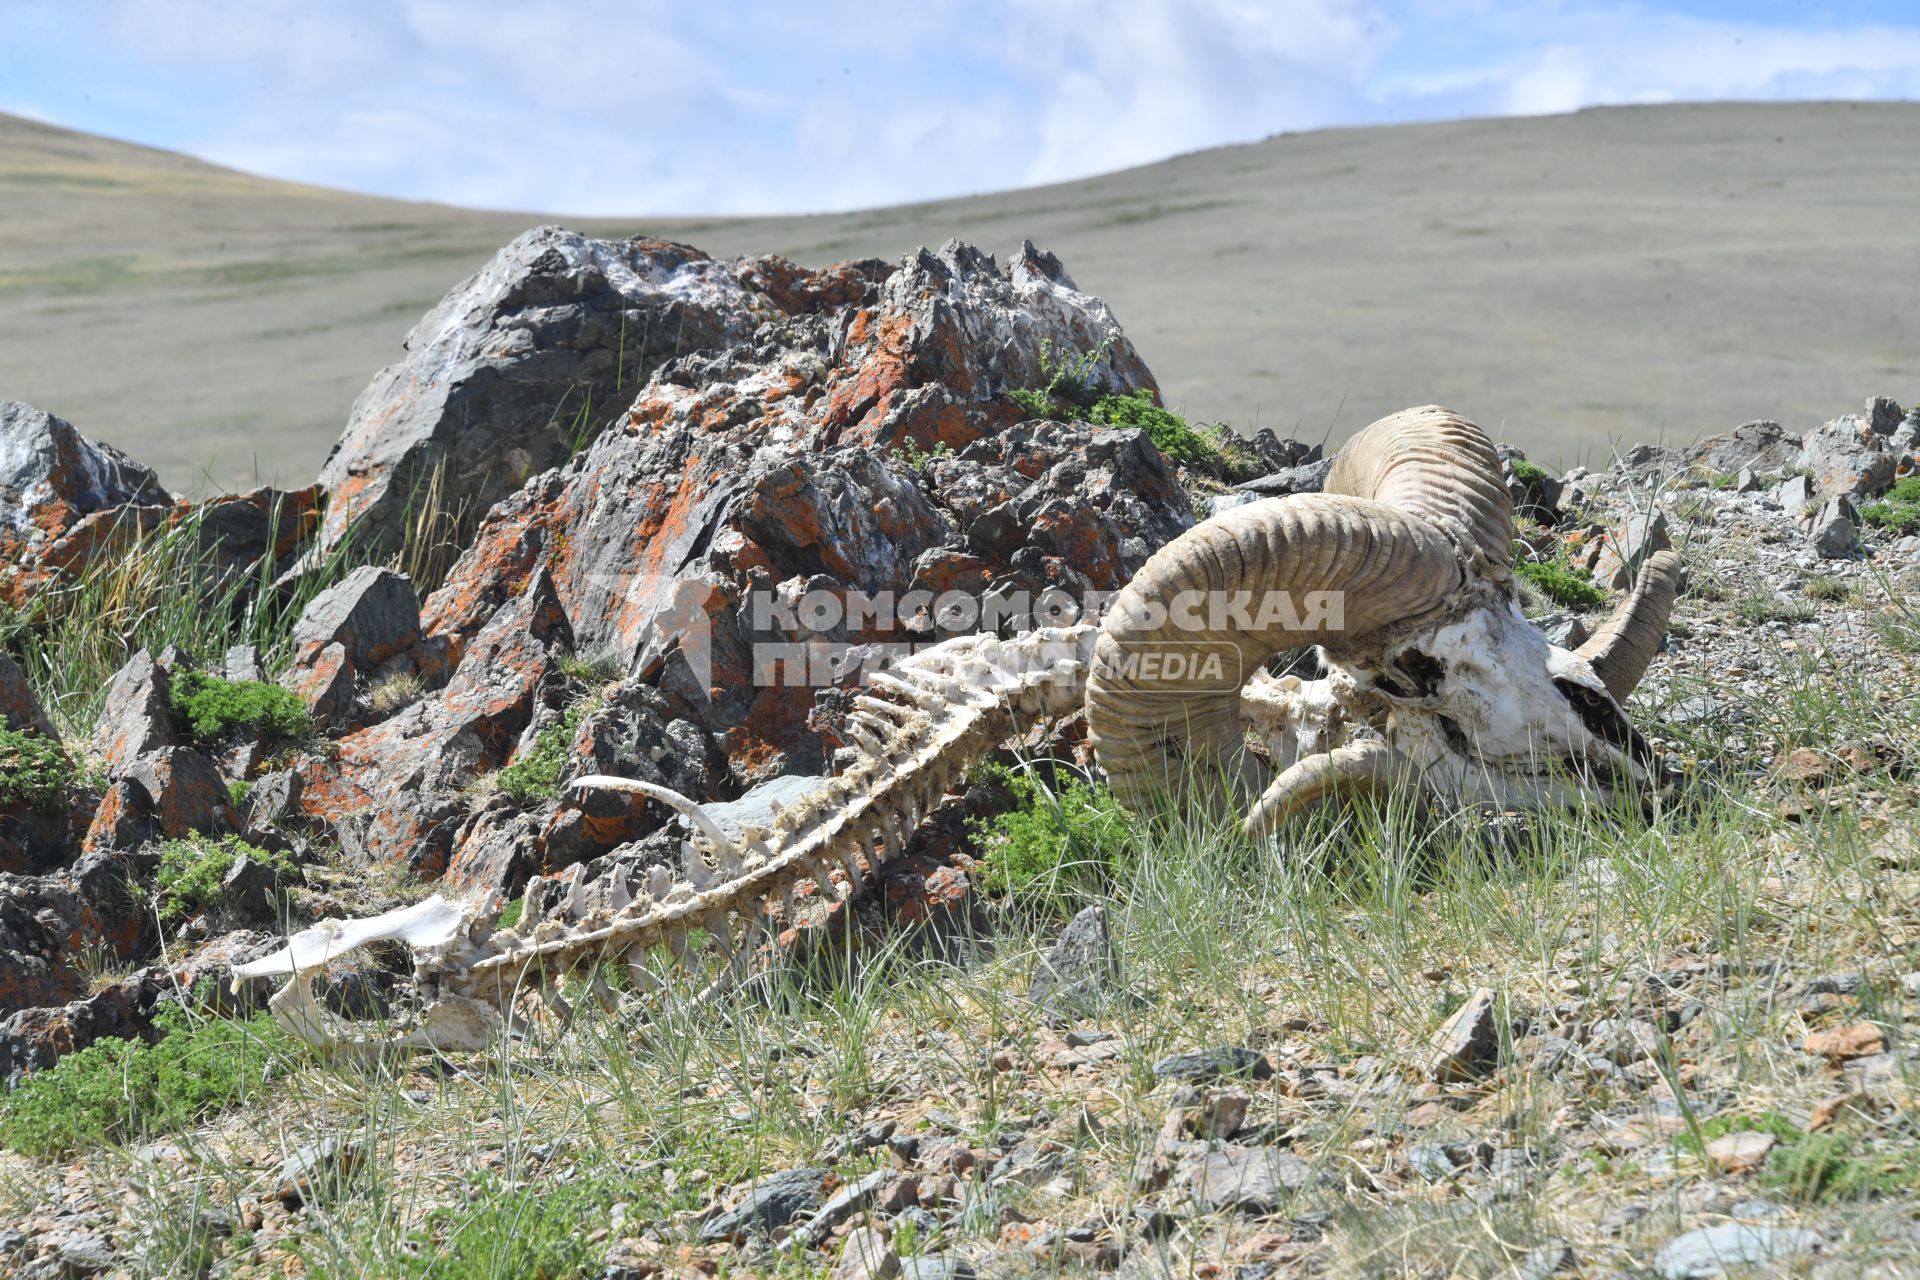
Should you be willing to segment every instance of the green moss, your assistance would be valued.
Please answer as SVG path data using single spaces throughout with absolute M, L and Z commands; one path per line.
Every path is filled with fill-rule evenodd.
M 164 920 L 182 919 L 219 903 L 225 878 L 236 862 L 245 856 L 273 868 L 282 879 L 298 875 L 298 868 L 287 854 L 267 851 L 234 836 L 217 838 L 198 835 L 166 842 L 161 849 L 157 881 L 160 917 Z
M 65 808 L 67 790 L 77 779 L 77 769 L 58 744 L 31 731 L 0 729 L 0 808 L 20 805 L 39 813 L 56 814 Z
M 95 1145 L 183 1129 L 244 1099 L 261 1086 L 269 1060 L 287 1044 L 268 1014 L 244 1022 L 217 1019 L 192 1021 L 178 1006 L 169 1005 L 155 1019 L 162 1038 L 154 1044 L 110 1037 L 63 1058 L 54 1067 L 26 1076 L 17 1088 L 0 1095 L 0 1144 L 33 1157 L 62 1157 Z
M 1130 830 L 1127 820 L 1107 790 L 1077 778 L 1057 790 L 1048 788 L 1032 771 L 1015 771 L 987 764 L 975 772 L 983 780 L 996 781 L 1011 790 L 1017 803 L 1011 811 L 973 823 L 975 835 L 985 849 L 986 888 L 1067 915 L 1105 887 L 1126 851 Z
M 296 740 L 310 736 L 313 726 L 306 708 L 296 694 L 277 685 L 248 681 L 230 681 L 203 673 L 182 671 L 173 676 L 170 704 L 175 716 L 199 742 L 211 742 L 239 729 L 259 729 L 281 739 Z
M 1545 469 L 1524 459 L 1513 458 L 1507 464 L 1516 480 L 1528 488 L 1537 490 L 1551 481 L 1552 477 Z
M 1559 556 L 1546 560 L 1533 559 L 1529 548 L 1522 543 L 1515 543 L 1515 570 L 1518 575 L 1554 603 L 1568 608 L 1590 609 L 1605 603 L 1606 593 L 1587 576 L 1571 567 Z
M 557 794 L 560 775 L 568 760 L 572 741 L 585 711 L 584 704 L 577 704 L 568 709 L 558 720 L 541 731 L 532 747 L 522 753 L 495 775 L 498 790 L 517 805 L 529 808 L 554 798 Z
M 1920 474 L 1899 480 L 1882 499 L 1861 509 L 1861 517 L 1867 524 L 1892 534 L 1903 535 L 1920 531 Z

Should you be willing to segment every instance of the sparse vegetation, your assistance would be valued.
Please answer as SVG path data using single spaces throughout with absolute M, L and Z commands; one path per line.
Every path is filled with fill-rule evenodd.
M 914 440 L 907 440 L 892 450 L 889 456 L 900 459 L 904 465 L 917 472 L 924 471 L 929 464 L 938 459 L 952 457 L 955 451 L 944 441 L 936 441 L 931 449 L 922 450 Z
M 1864 523 L 1892 535 L 1902 536 L 1920 531 L 1920 475 L 1910 475 L 1896 482 L 1882 498 L 1861 508 L 1860 514 Z
M 1131 825 L 1105 788 L 1069 774 L 1063 784 L 1058 773 L 1051 785 L 1033 769 L 984 765 L 977 771 L 979 778 L 1005 786 L 1015 797 L 1015 807 L 990 819 L 975 821 L 975 834 L 985 854 L 986 888 L 1025 902 L 1067 914 L 1103 891 L 1123 858 L 1131 840 Z
M 247 1021 L 192 1018 L 177 1005 L 166 1005 L 156 1017 L 157 1043 L 109 1037 L 61 1059 L 53 1068 L 31 1074 L 10 1091 L 0 1093 L 0 1145 L 36 1157 L 66 1157 L 102 1142 L 119 1142 L 177 1131 L 256 1094 L 263 1085 L 269 1061 L 286 1050 L 286 1041 L 266 1014 Z
M 1537 559 L 1531 548 L 1522 542 L 1515 542 L 1515 571 L 1519 577 L 1556 605 L 1581 610 L 1597 608 L 1606 602 L 1606 592 L 1593 582 L 1589 575 L 1574 568 L 1567 562 L 1565 544 L 1556 544 L 1553 555 Z
M 161 848 L 157 881 L 159 916 L 164 920 L 178 920 L 219 904 L 225 878 L 239 859 L 247 857 L 274 870 L 279 878 L 289 879 L 298 874 L 297 866 L 288 855 L 259 848 L 236 836 L 216 837 L 195 835 L 166 842 Z
M 1735 616 L 1746 625 L 1764 625 L 1777 622 L 1796 624 L 1812 621 L 1818 616 L 1816 606 L 1806 599 L 1789 599 L 1763 587 L 1743 591 L 1734 604 Z
M 69 788 L 77 781 L 76 767 L 59 745 L 30 730 L 17 730 L 0 727 L 0 809 L 22 806 L 37 813 L 50 814 L 59 812 L 65 805 Z
M 1818 577 L 1806 580 L 1802 587 L 1803 594 L 1810 600 L 1827 603 L 1838 603 L 1850 600 L 1853 596 L 1853 590 L 1845 581 L 1830 577 Z
M 173 675 L 170 702 L 175 719 L 199 742 L 214 742 L 238 730 L 260 730 L 270 737 L 288 741 L 297 741 L 312 734 L 312 722 L 306 707 L 294 692 L 277 685 L 251 681 L 233 681 L 201 672 L 176 670 Z
M 569 758 L 570 747 L 586 709 L 586 703 L 575 703 L 537 735 L 534 744 L 497 772 L 495 780 L 497 790 L 518 806 L 528 808 L 549 801 L 557 795 L 560 776 Z

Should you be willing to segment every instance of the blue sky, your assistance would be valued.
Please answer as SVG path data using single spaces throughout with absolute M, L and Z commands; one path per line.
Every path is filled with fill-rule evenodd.
M 1589 104 L 1775 98 L 1920 98 L 1920 0 L 1755 0 L 780 0 L 0 0 L 0 110 L 184 151 L 254 172 L 397 196 L 554 213 L 751 213 L 855 208 L 1070 179 L 1220 144 L 1333 125 L 1565 111 Z

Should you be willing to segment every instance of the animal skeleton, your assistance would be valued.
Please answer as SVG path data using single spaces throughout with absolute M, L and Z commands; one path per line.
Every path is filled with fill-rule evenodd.
M 792 920 L 795 889 L 810 881 L 826 902 L 854 896 L 970 766 L 1025 723 L 1085 710 L 1093 746 L 1118 801 L 1138 813 L 1213 776 L 1252 800 L 1243 825 L 1256 836 L 1327 795 L 1410 785 L 1437 797 L 1523 807 L 1630 800 L 1658 790 L 1657 765 L 1621 708 L 1659 646 L 1679 583 L 1680 561 L 1668 551 L 1650 557 L 1620 612 L 1577 653 L 1553 646 L 1522 616 L 1513 594 L 1511 505 L 1492 443 L 1474 424 L 1430 406 L 1386 417 L 1352 439 L 1336 457 L 1324 492 L 1254 502 L 1203 522 L 1157 552 L 1114 601 L 1104 620 L 1013 637 L 965 636 L 929 648 L 870 678 L 889 698 L 861 695 L 847 730 L 861 758 L 801 804 L 734 840 L 695 801 L 642 781 L 592 776 L 573 785 L 634 791 L 667 804 L 693 827 L 680 876 L 656 866 L 637 897 L 616 883 L 612 901 L 589 907 L 579 878 L 552 918 L 541 918 L 537 894 L 515 926 L 497 927 L 498 902 L 457 905 L 438 898 L 368 919 L 319 923 L 270 956 L 234 968 L 236 978 L 291 975 L 269 1006 L 289 1030 L 321 1047 L 372 1052 L 388 1046 L 481 1049 L 515 1021 L 524 995 L 564 1012 L 558 981 L 577 973 L 600 995 L 603 964 L 623 961 L 636 988 L 655 990 L 678 968 L 711 971 L 702 996 L 739 977 L 775 921 Z M 311 976 L 333 958 L 378 939 L 410 945 L 419 1010 L 395 1033 L 372 1037 L 327 1011 L 311 992 Z M 1278 652 L 1317 644 L 1328 674 L 1310 682 L 1264 670 Z M 1194 600 L 1281 596 L 1288 607 L 1195 618 Z M 1175 651 L 1226 677 L 1195 681 L 1196 664 L 1145 660 Z M 1243 748 L 1249 733 L 1266 747 L 1266 762 Z M 1310 592 L 1330 608 L 1297 607 Z M 1259 769 L 1279 770 L 1262 790 Z

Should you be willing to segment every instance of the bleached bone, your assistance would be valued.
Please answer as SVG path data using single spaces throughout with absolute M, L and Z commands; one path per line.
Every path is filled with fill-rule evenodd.
M 1307 804 L 1360 792 L 1408 787 L 1423 796 L 1535 807 L 1588 798 L 1610 803 L 1656 793 L 1659 772 L 1621 706 L 1656 649 L 1677 589 L 1680 562 L 1668 551 L 1651 556 L 1627 605 L 1577 654 L 1551 645 L 1519 612 L 1512 589 L 1512 514 L 1497 453 L 1477 426 L 1432 406 L 1381 419 L 1337 454 L 1324 492 L 1247 504 L 1199 525 L 1157 552 L 1112 603 L 1104 620 L 1005 638 L 978 634 L 931 646 L 870 679 L 889 698 L 858 694 L 846 731 L 861 755 L 845 772 L 776 814 L 772 828 L 731 837 L 700 803 L 652 783 L 592 775 L 572 784 L 642 793 L 687 819 L 710 858 L 690 848 L 679 876 L 656 865 L 631 899 L 617 885 L 606 906 L 588 909 L 576 879 L 558 919 L 540 920 L 537 894 L 515 926 L 494 930 L 494 904 L 426 903 L 371 919 L 317 925 L 235 975 L 292 974 L 273 1011 L 295 1033 L 326 1046 L 363 1048 L 376 1042 L 322 1010 L 306 985 L 315 966 L 366 942 L 395 938 L 413 947 L 421 1015 L 387 1044 L 470 1047 L 516 1023 L 521 994 L 566 1008 L 556 984 L 576 973 L 595 983 L 604 963 L 623 963 L 637 988 L 655 990 L 659 963 L 696 964 L 690 931 L 703 932 L 719 972 L 694 998 L 707 998 L 746 971 L 770 927 L 793 923 L 797 887 L 811 881 L 826 904 L 860 890 L 971 765 L 1031 720 L 1085 710 L 1091 741 L 1119 801 L 1136 812 L 1211 775 L 1237 782 L 1249 833 L 1267 833 Z M 1263 665 L 1281 649 L 1317 645 L 1327 673 L 1319 680 L 1266 676 Z M 1182 600 L 1236 600 L 1257 610 L 1194 629 Z M 1229 674 L 1142 660 L 1171 645 L 1215 660 Z M 1249 736 L 1266 751 L 1264 762 L 1244 751 Z M 1278 594 L 1289 607 L 1269 615 L 1264 603 Z

